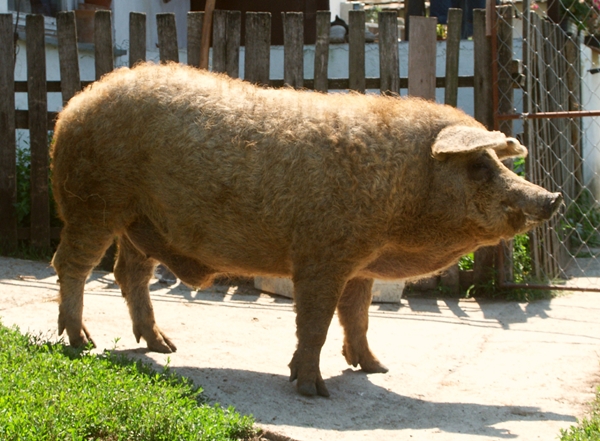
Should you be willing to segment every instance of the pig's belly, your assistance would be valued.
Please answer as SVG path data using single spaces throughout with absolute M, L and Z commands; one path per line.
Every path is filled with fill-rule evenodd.
M 436 253 L 404 253 L 400 252 L 390 253 L 385 253 L 375 260 L 370 263 L 359 272 L 359 276 L 380 279 L 391 280 L 415 278 L 427 275 L 444 269 L 457 262 L 459 258 L 467 252 L 462 250 L 458 252 Z

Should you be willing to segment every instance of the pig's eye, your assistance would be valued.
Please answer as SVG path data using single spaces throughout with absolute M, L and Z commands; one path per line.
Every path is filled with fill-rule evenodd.
M 473 180 L 479 181 L 491 179 L 492 175 L 492 171 L 489 164 L 483 160 L 478 160 L 469 164 L 468 170 L 469 178 Z

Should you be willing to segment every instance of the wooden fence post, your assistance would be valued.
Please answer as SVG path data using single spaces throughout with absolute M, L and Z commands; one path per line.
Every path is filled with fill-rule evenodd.
M 227 29 L 228 33 L 226 51 L 227 55 L 226 60 L 226 73 L 233 78 L 239 78 L 239 61 L 240 53 L 241 31 L 241 11 L 229 11 L 227 17 Z
M 129 46 L 129 66 L 132 67 L 139 62 L 142 62 L 146 60 L 146 14 L 144 13 L 131 12 L 129 19 L 129 37 L 130 41 Z
M 365 72 L 365 14 L 364 10 L 349 10 L 349 89 L 364 93 L 366 89 Z
M 379 13 L 379 51 L 380 73 L 380 89 L 382 94 L 391 94 L 398 95 L 400 82 L 399 73 L 398 36 L 398 17 L 396 11 L 383 11 Z
M 200 59 L 202 36 L 202 29 L 204 18 L 204 11 L 190 11 L 187 16 L 187 64 L 196 67 L 200 67 Z
M 212 55 L 212 71 L 222 73 L 226 72 L 226 60 L 227 38 L 227 15 L 228 11 L 224 10 L 215 10 L 213 14 L 212 31 L 212 46 L 213 50 Z
M 436 72 L 436 27 L 437 19 L 417 16 L 411 17 L 410 38 L 413 42 L 419 41 L 418 48 L 413 44 L 411 48 L 409 45 L 408 76 L 408 94 L 412 96 L 419 97 L 430 100 L 435 100 Z M 419 287 L 423 290 L 428 290 L 437 288 L 439 278 L 435 276 L 417 282 Z
M 215 72 L 222 72 L 233 78 L 239 78 L 239 60 L 241 27 L 241 12 L 237 11 L 215 10 L 213 17 L 213 47 L 212 70 Z
M 460 45 L 461 35 L 462 17 L 463 13 L 462 9 L 452 8 L 448 10 L 446 48 L 446 65 L 445 104 L 455 107 L 457 106 L 458 88 L 459 64 Z
M 425 8 L 425 0 L 406 0 L 405 5 L 404 13 L 405 19 L 405 37 L 408 42 L 411 38 L 410 29 L 412 17 L 417 16 L 425 16 L 426 9 Z
M 30 178 L 31 183 L 30 192 L 31 202 L 30 235 L 31 245 L 41 250 L 50 250 L 50 215 L 48 177 L 49 158 L 48 153 L 47 93 L 44 30 L 44 17 L 40 15 L 26 15 L 26 37 L 28 96 L 30 142 L 31 163 Z
M 175 14 L 173 13 L 161 13 L 156 15 L 158 36 L 159 54 L 160 62 L 165 63 L 171 61 L 178 63 L 179 59 Z
M 104 75 L 110 72 L 114 69 L 114 60 L 112 34 L 111 11 L 107 10 L 99 10 L 95 12 L 94 23 L 94 36 L 95 58 L 95 77 L 97 81 Z
M 458 89 L 459 59 L 460 48 L 461 26 L 463 11 L 459 9 L 450 8 L 448 12 L 448 19 L 446 45 L 446 56 L 445 77 L 446 81 L 445 88 L 445 104 L 456 107 L 457 103 Z M 459 295 L 461 287 L 460 282 L 460 270 L 458 264 L 448 268 L 440 277 L 441 286 L 455 295 Z
M 57 29 L 59 58 L 61 85 L 63 104 L 66 104 L 75 94 L 81 90 L 81 87 L 77 41 L 75 17 L 73 10 L 66 12 L 59 12 L 57 16 Z
M 496 21 L 497 57 L 496 61 L 498 73 L 497 80 L 498 102 L 496 111 L 500 114 L 509 114 L 514 113 L 514 100 L 513 79 L 511 73 L 511 66 L 513 62 L 513 28 L 512 24 L 513 12 L 512 6 L 497 6 L 498 17 Z M 503 257 L 498 259 L 496 263 L 497 280 L 501 283 L 505 280 L 513 281 L 513 240 L 508 240 L 500 243 L 497 247 L 497 253 Z M 507 136 L 513 136 L 513 120 L 504 120 L 499 122 L 499 130 Z M 504 162 L 512 169 L 513 160 L 508 160 Z
M 473 10 L 474 72 L 474 118 L 491 130 L 494 124 L 493 118 L 492 79 L 491 75 L 492 65 L 491 37 L 486 35 L 486 11 L 482 9 Z M 496 247 L 485 247 L 478 250 L 474 253 L 473 284 L 478 285 L 483 285 L 495 279 Z
M 17 216 L 15 206 L 17 201 L 16 186 L 16 145 L 15 122 L 14 61 L 15 53 L 13 27 L 13 15 L 9 14 L 0 14 L 0 245 L 5 253 L 16 250 L 18 241 L 17 228 Z
M 302 88 L 304 76 L 303 50 L 304 40 L 304 25 L 302 12 L 282 12 L 284 35 L 284 84 L 288 85 L 294 88 Z
M 330 27 L 330 11 L 317 11 L 316 22 L 316 27 L 317 31 L 315 47 L 314 74 L 314 87 L 315 91 L 328 92 L 328 71 L 329 49 Z
M 436 44 L 437 40 L 436 33 L 437 18 L 415 16 L 411 18 L 410 40 L 419 43 L 409 48 L 408 85 L 408 95 L 424 98 L 430 100 L 435 100 L 436 72 Z
M 246 12 L 246 19 L 245 48 L 245 80 L 261 85 L 269 85 L 270 75 L 270 49 L 271 27 L 271 14 L 267 12 Z

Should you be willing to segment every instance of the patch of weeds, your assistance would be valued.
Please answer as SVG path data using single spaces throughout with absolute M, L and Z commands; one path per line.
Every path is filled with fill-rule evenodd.
M 600 440 L 600 387 L 596 392 L 596 396 L 591 408 L 589 416 L 578 421 L 577 425 L 571 426 L 568 430 L 561 429 L 560 434 L 560 441 L 595 441 Z
M 533 265 L 531 255 L 530 236 L 527 234 L 521 234 L 514 237 L 512 241 L 513 247 L 513 269 L 514 281 L 517 283 L 524 283 L 531 280 L 533 268 Z
M 0 325 L 0 440 L 35 440 L 61 439 L 84 440 L 92 439 L 111 440 L 213 440 L 218 441 L 251 439 L 255 434 L 252 417 L 238 415 L 234 409 L 208 405 L 200 388 L 167 368 L 158 373 L 148 365 L 111 352 L 96 356 L 89 349 L 77 350 L 30 335 L 22 335 L 14 329 L 9 329 Z
M 26 227 L 30 225 L 31 205 L 31 152 L 28 142 L 24 140 L 21 144 L 27 146 L 16 149 L 16 155 L 17 201 L 15 206 L 17 213 L 18 225 L 21 227 Z M 57 215 L 56 208 L 52 191 L 51 180 L 51 176 L 49 171 L 48 182 L 48 187 L 50 203 L 50 216 L 52 226 L 59 226 L 60 222 Z M 48 132 L 48 147 L 53 143 L 53 132 Z
M 21 259 L 38 261 L 49 262 L 51 259 L 58 245 L 58 240 L 52 240 L 51 245 L 49 249 L 42 249 L 32 246 L 29 241 L 19 240 L 17 244 L 17 248 L 15 250 L 7 251 L 0 242 L 0 255 L 8 257 L 12 257 Z

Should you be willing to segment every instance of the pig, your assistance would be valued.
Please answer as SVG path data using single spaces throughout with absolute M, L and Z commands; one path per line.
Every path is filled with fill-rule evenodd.
M 289 364 L 299 394 L 329 396 L 319 365 L 320 353 L 336 309 L 344 331 L 343 354 L 347 363 L 371 374 L 388 370 L 371 351 L 367 339 L 368 315 L 373 279 L 417 279 L 437 272 L 457 262 L 462 255 L 522 233 L 550 218 L 562 202 L 560 193 L 552 193 L 521 178 L 503 165 L 502 160 L 526 155 L 527 150 L 515 139 L 487 129 L 460 110 L 420 99 L 356 94 L 326 94 L 288 89 L 261 88 L 246 82 L 176 64 L 140 66 L 115 70 L 74 97 L 58 116 L 51 153 L 54 197 L 64 226 L 52 263 L 60 280 L 58 332 L 66 330 L 71 345 L 81 346 L 93 341 L 82 320 L 84 283 L 115 237 L 119 245 L 114 273 L 128 307 L 136 340 L 145 339 L 149 350 L 168 353 L 177 348 L 155 322 L 148 285 L 156 265 L 161 262 L 189 287 L 207 288 L 216 275 L 292 277 L 298 345 Z

